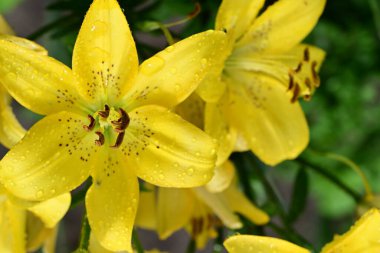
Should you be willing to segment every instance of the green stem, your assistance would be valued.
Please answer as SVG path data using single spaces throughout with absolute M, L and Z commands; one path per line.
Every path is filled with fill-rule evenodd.
M 352 190 L 333 174 L 325 170 L 319 166 L 308 161 L 301 157 L 300 157 L 295 160 L 297 161 L 304 166 L 309 168 L 323 176 L 330 181 L 340 188 L 350 196 L 358 203 L 360 203 L 363 199 L 361 195 Z
M 191 238 L 191 239 L 188 244 L 187 248 L 186 253 L 194 253 L 196 250 L 196 246 L 195 239 Z
M 144 253 L 144 249 L 142 245 L 138 235 L 137 230 L 134 230 L 132 234 L 132 239 L 134 247 L 137 252 L 138 253 Z
M 88 221 L 87 214 L 85 211 L 82 221 L 81 236 L 80 240 L 79 247 L 76 252 L 82 253 L 83 252 L 88 252 L 89 243 L 91 231 L 91 229 Z

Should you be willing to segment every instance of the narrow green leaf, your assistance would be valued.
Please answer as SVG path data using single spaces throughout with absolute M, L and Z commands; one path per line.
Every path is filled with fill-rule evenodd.
M 288 217 L 288 221 L 291 223 L 297 220 L 297 219 L 304 209 L 306 205 L 309 187 L 309 180 L 308 175 L 305 169 L 304 168 L 300 168 L 297 173 L 293 189 L 291 201 L 289 209 Z

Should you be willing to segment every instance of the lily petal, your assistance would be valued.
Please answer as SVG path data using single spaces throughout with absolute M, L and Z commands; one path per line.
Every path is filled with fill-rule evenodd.
M 363 215 L 348 232 L 341 236 L 335 236 L 333 241 L 329 243 L 322 249 L 321 253 L 331 253 L 338 252 L 353 253 L 357 252 L 376 253 L 380 251 L 379 235 L 378 231 L 380 226 L 380 213 L 378 209 L 373 208 Z
M 89 175 L 90 171 L 91 162 L 96 151 L 96 147 L 94 143 L 96 136 L 87 133 L 82 126 L 88 124 L 87 119 L 82 116 L 73 113 L 65 112 L 50 115 L 36 123 L 28 132 L 21 142 L 14 146 L 1 161 L 0 178 L 5 187 L 9 192 L 17 197 L 28 200 L 41 201 L 66 193 L 80 185 Z
M 157 220 L 156 195 L 153 186 L 146 184 L 146 187 L 149 189 L 146 191 L 140 191 L 140 196 L 139 205 L 137 213 L 135 222 L 136 226 L 138 226 L 145 229 L 155 230 L 157 227 Z
M 26 216 L 26 212 L 20 208 L 7 201 L 5 196 L 2 194 L 0 202 L 0 252 L 9 253 L 24 253 L 26 250 L 26 237 L 25 232 Z
M 222 108 L 222 106 L 225 102 L 222 98 L 219 104 L 209 103 L 206 104 L 205 115 L 205 125 L 204 123 L 205 132 L 215 139 L 218 140 L 217 159 L 216 165 L 218 166 L 223 164 L 227 160 L 231 154 L 234 148 L 236 142 L 237 136 L 237 131 L 226 122 Z
M 128 108 L 132 109 L 142 105 L 155 104 L 170 108 L 185 100 L 198 86 L 208 72 L 209 68 L 219 61 L 221 56 L 220 51 L 223 50 L 226 43 L 226 35 L 222 32 L 210 30 L 202 33 L 199 33 L 180 41 L 173 45 L 158 53 L 141 64 L 137 78 L 133 87 L 125 96 L 123 104 L 126 104 Z
M 33 206 L 27 209 L 33 213 L 43 221 L 45 226 L 49 228 L 53 228 L 61 220 L 68 210 L 70 206 L 71 200 L 71 195 L 68 193 L 66 193 Z
M 265 1 L 263 0 L 248 1 L 244 0 L 223 0 L 217 14 L 215 26 L 217 30 L 226 30 L 230 35 L 234 41 L 243 35 L 255 19 L 259 11 L 262 7 Z
M 0 15 L 0 33 L 3 34 L 14 34 L 14 32 L 6 21 L 2 15 Z
M 90 236 L 89 248 L 89 252 L 94 253 L 114 253 L 114 251 L 112 251 L 108 250 L 101 246 L 99 242 L 95 237 L 93 233 L 91 233 Z
M 286 91 L 286 89 L 275 80 L 262 75 L 241 71 L 235 71 L 234 75 L 234 79 L 229 79 L 229 97 L 225 98 L 228 104 L 225 109 L 229 123 L 243 134 L 252 151 L 264 162 L 269 165 L 275 165 L 284 160 L 289 159 L 293 159 L 299 155 L 307 145 L 309 140 L 309 132 L 306 120 L 302 110 L 298 102 L 290 103 L 290 96 Z
M 235 235 L 237 236 L 232 236 L 227 239 L 224 243 L 224 245 L 229 253 L 254 253 L 258 252 L 267 253 L 310 253 L 309 251 L 292 243 L 286 241 L 281 239 L 269 237 L 262 236 L 244 235 Z
M 197 187 L 199 188 L 194 188 L 193 190 L 196 194 L 208 207 L 212 209 L 217 216 L 222 220 L 223 224 L 229 228 L 233 229 L 237 229 L 242 227 L 242 222 L 241 224 L 239 217 L 234 214 L 232 209 L 229 207 L 227 202 L 223 196 L 219 194 L 214 194 L 209 192 L 203 187 Z
M 214 170 L 216 154 L 215 145 L 211 138 L 199 129 L 168 110 L 168 109 L 153 105 L 141 107 L 131 112 L 130 116 L 131 120 L 130 124 L 126 132 L 123 145 L 120 147 L 127 159 L 130 167 L 135 169 L 137 176 L 146 181 L 155 185 L 165 187 L 193 187 L 205 184 L 211 179 Z
M 45 240 L 49 240 L 52 236 L 55 236 L 54 231 L 55 233 L 54 229 L 45 227 L 44 223 L 37 217 L 31 213 L 27 211 L 27 219 L 26 228 L 27 242 L 27 250 L 30 251 L 35 251 L 39 249 L 43 244 Z
M 232 163 L 228 159 L 226 162 L 221 165 L 216 167 L 215 169 L 215 173 L 212 179 L 205 186 L 208 191 L 212 193 L 216 193 L 221 192 L 227 189 L 230 185 L 234 177 L 235 173 L 235 169 Z
M 226 200 L 228 204 L 232 210 L 241 214 L 246 217 L 254 223 L 258 225 L 263 225 L 269 222 L 270 218 L 265 212 L 261 210 L 248 200 L 240 190 L 237 187 L 233 182 L 227 190 L 222 193 Z
M 236 47 L 245 51 L 247 49 L 259 52 L 270 52 L 275 53 L 286 52 L 302 41 L 310 32 L 316 24 L 325 6 L 326 0 L 308 0 L 302 1 L 284 0 L 280 0 L 267 8 L 263 14 L 258 17 L 240 41 L 236 45 Z
M 20 124 L 16 118 L 14 114 L 10 105 L 11 99 L 9 95 L 4 89 L 0 83 L 0 123 L 1 121 L 0 128 L 0 143 L 6 147 L 10 148 L 23 138 L 26 132 L 24 128 Z
M 44 114 L 49 114 L 65 110 L 77 112 L 89 110 L 83 105 L 83 101 L 77 91 L 77 81 L 69 68 L 61 63 L 47 56 L 41 54 L 30 49 L 8 40 L 7 37 L 0 37 L 0 81 L 4 86 L 16 100 L 29 109 L 37 113 Z
M 82 91 L 90 99 L 100 105 L 113 101 L 117 98 L 123 95 L 132 84 L 137 74 L 138 64 L 138 59 L 135 44 L 125 17 L 119 5 L 116 0 L 95 0 L 88 11 L 81 28 L 76 42 L 73 54 L 73 72 L 82 78 L 81 86 Z
M 158 188 L 157 213 L 158 218 L 157 221 L 157 231 L 161 239 L 166 239 L 176 231 L 184 227 L 188 223 L 190 222 L 191 216 L 193 212 L 194 206 L 194 194 L 188 189 L 162 188 Z
M 92 231 L 102 247 L 112 251 L 120 251 L 125 250 L 132 253 L 131 240 L 132 231 L 138 205 L 139 191 L 138 181 L 134 171 L 136 169 L 129 166 L 123 161 L 121 153 L 118 149 L 113 152 L 107 146 L 98 152 L 96 165 L 91 173 L 93 177 L 93 183 L 86 195 L 86 207 L 89 221 Z

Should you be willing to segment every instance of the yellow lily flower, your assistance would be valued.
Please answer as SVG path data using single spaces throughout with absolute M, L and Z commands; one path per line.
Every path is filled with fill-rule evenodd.
M 336 236 L 333 241 L 324 246 L 320 253 L 333 253 L 337 252 L 352 253 L 375 253 L 380 252 L 380 237 L 379 233 L 380 221 L 380 214 L 379 210 L 374 208 L 369 211 L 358 220 L 355 224 L 348 232 L 341 236 Z M 308 250 L 286 241 L 280 239 L 262 236 L 242 235 L 237 235 L 229 238 L 223 243 L 229 253 L 249 253 L 253 252 L 274 253 L 309 253 Z
M 225 61 L 215 67 L 199 87 L 198 92 L 208 103 L 205 117 L 218 118 L 222 121 L 211 121 L 206 128 L 218 129 L 221 122 L 238 132 L 235 138 L 238 142 L 238 150 L 251 150 L 266 164 L 275 165 L 286 159 L 292 159 L 298 156 L 308 144 L 309 138 L 309 130 L 302 110 L 297 100 L 300 96 L 308 100 L 319 84 L 318 71 L 325 54 L 321 49 L 300 43 L 312 29 L 315 25 L 324 8 L 326 0 L 278 0 L 261 14 L 257 16 L 265 1 L 261 0 L 248 1 L 244 0 L 223 0 L 218 12 L 216 20 L 216 29 L 226 31 L 229 41 L 229 48 L 223 52 Z M 214 137 L 219 138 L 216 131 L 210 130 Z
M 198 85 L 213 62 L 218 60 L 217 52 L 226 44 L 224 32 L 208 31 L 192 36 L 171 46 L 147 60 L 139 68 L 135 45 L 125 18 L 116 0 L 94 0 L 84 20 L 74 49 L 72 70 L 53 59 L 26 50 L 5 40 L 0 40 L 0 80 L 15 99 L 28 108 L 38 113 L 48 115 L 31 128 L 21 142 L 11 149 L 1 162 L 0 178 L 6 189 L 16 196 L 27 200 L 42 201 L 72 190 L 91 175 L 93 183 L 86 195 L 86 206 L 90 225 L 95 236 L 104 248 L 114 251 L 126 250 L 132 252 L 130 240 L 139 196 L 137 177 L 156 185 L 168 187 L 195 187 L 206 183 L 212 178 L 215 161 L 215 146 L 213 140 L 200 130 L 167 109 L 183 101 Z
M 260 225 L 266 224 L 269 220 L 269 216 L 266 213 L 259 209 L 244 196 L 237 187 L 236 183 L 231 180 L 222 186 L 220 183 L 217 187 L 210 186 L 187 189 L 161 188 L 150 188 L 150 191 L 140 193 L 140 205 L 137 213 L 136 224 L 140 227 L 157 231 L 161 239 L 166 239 L 175 232 L 180 229 L 185 228 L 195 241 L 198 249 L 203 248 L 209 240 L 217 235 L 216 228 L 220 226 L 224 225 L 232 229 L 237 229 L 242 227 L 240 220 L 234 213 L 239 213 L 246 217 L 254 223 Z M 226 162 L 224 165 L 218 168 L 221 172 L 217 173 L 217 178 L 224 171 L 232 171 L 231 175 L 231 179 L 234 177 L 234 168 L 231 162 Z M 223 180 L 217 179 L 215 181 L 219 183 Z M 227 178 L 223 174 L 221 178 Z M 214 191 L 209 191 L 209 187 Z
M 55 198 L 39 203 L 28 203 L 28 206 L 18 206 L 16 202 L 21 202 L 12 196 L 0 185 L 0 252 L 19 253 L 35 250 L 44 245 L 45 252 L 54 252 L 56 232 L 56 225 L 66 213 L 70 205 L 71 198 L 70 194 L 64 194 Z M 10 148 L 22 139 L 26 132 L 16 119 L 10 106 L 11 99 L 0 83 L 0 142 L 5 146 Z M 3 34 L 13 34 L 13 32 L 2 16 L 0 16 L 0 30 L 1 38 L 21 46 L 28 50 L 32 50 L 42 55 L 47 55 L 46 50 L 40 46 L 30 41 L 20 38 L 7 36 Z

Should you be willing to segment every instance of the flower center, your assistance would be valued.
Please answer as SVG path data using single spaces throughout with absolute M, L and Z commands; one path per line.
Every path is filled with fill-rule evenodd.
M 111 109 L 108 105 L 104 105 L 104 110 L 100 110 L 96 112 L 93 116 L 88 114 L 88 118 L 90 121 L 89 125 L 83 125 L 83 127 L 86 131 L 90 132 L 94 130 L 98 138 L 95 142 L 96 145 L 101 146 L 105 144 L 105 139 L 104 132 L 109 129 L 110 129 L 117 134 L 116 140 L 114 145 L 109 146 L 113 148 L 118 148 L 122 143 L 125 135 L 125 131 L 130 123 L 130 118 L 126 111 L 121 108 L 117 110 L 112 107 Z

